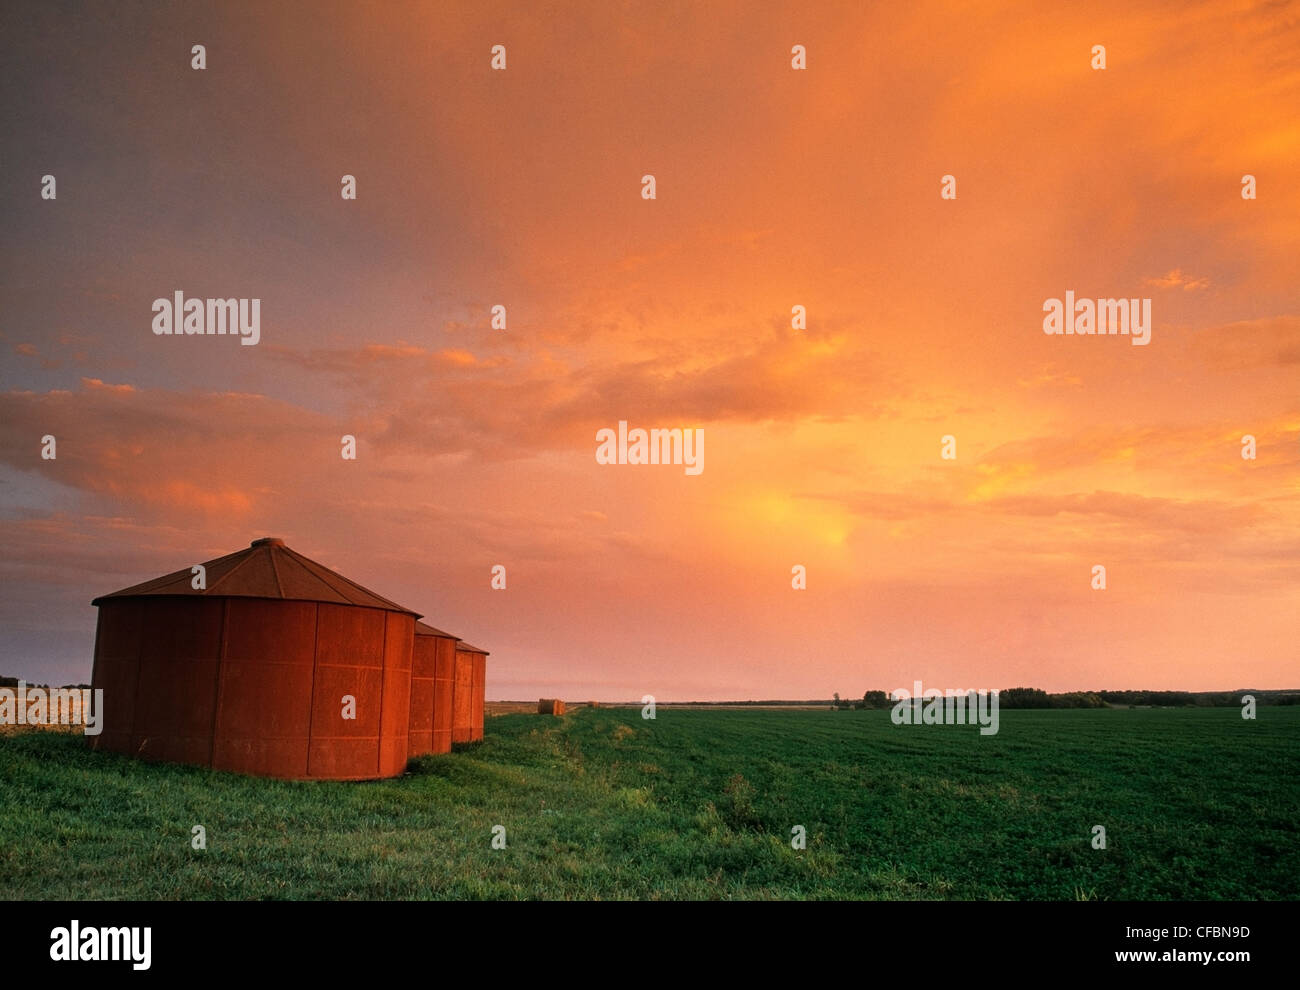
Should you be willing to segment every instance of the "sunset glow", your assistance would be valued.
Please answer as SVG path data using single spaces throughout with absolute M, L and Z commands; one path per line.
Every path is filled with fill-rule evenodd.
M 1079 10 L 1007 4 L 640 4 L 324 4 L 311 16 L 250 2 L 194 13 L 167 4 L 72 16 L 53 7 L 0 14 L 11 52 L 0 88 L 6 126 L 0 295 L 1 673 L 56 683 L 89 681 L 97 595 L 239 549 L 268 534 L 489 651 L 487 698 L 825 698 L 913 684 L 1205 690 L 1296 687 L 1300 620 L 1300 25 L 1294 6 L 1212 0 Z M 173 294 L 261 299 L 259 342 L 151 333 L 152 302 Z M 1151 339 L 1044 334 L 1044 300 L 1151 299 Z M 704 431 L 703 467 L 597 463 L 597 430 L 642 427 Z M 206 44 L 207 70 L 189 70 L 190 45 Z M 490 70 L 489 50 L 507 46 L 509 71 Z M 791 45 L 807 46 L 808 69 L 791 71 Z M 340 458 L 341 436 L 357 437 L 357 460 Z M 1106 45 L 1106 70 L 1089 67 L 1091 46 Z M 57 200 L 39 196 L 44 174 L 57 176 Z M 507 590 L 489 587 L 494 564 L 507 567 Z M 338 194 L 346 174 L 357 177 L 355 202 Z M 791 589 L 793 566 L 807 568 L 807 590 Z M 1106 591 L 1089 587 L 1096 564 L 1106 566 Z M 942 176 L 956 177 L 956 199 L 940 198 Z M 41 458 L 43 436 L 57 437 L 57 459 Z

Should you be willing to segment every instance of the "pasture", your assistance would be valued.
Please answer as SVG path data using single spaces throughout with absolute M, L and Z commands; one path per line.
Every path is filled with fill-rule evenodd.
M 542 898 L 553 899 L 1294 899 L 1300 896 L 1300 707 L 1262 709 L 1252 723 L 1234 709 L 1002 711 L 1000 733 L 982 738 L 973 726 L 894 726 L 887 711 L 659 709 L 655 720 L 642 720 L 639 708 L 575 708 L 561 719 L 518 712 L 488 719 L 486 740 L 413 762 L 403 777 L 367 783 L 302 783 L 254 779 L 91 752 L 75 733 L 28 731 L 0 736 L 0 899 L 301 899 Z M 207 849 L 191 848 L 195 825 L 203 827 Z M 1105 827 L 1106 849 L 1092 846 L 1095 825 Z M 807 848 L 791 848 L 796 825 L 805 831 Z

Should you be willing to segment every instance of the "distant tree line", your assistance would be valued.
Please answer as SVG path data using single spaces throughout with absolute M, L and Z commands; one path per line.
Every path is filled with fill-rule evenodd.
M 1152 691 L 1138 690 L 1108 691 L 1080 691 L 1051 694 L 1041 689 L 1028 687 L 1017 687 L 999 690 L 999 707 L 1007 709 L 1066 709 L 1105 708 L 1115 706 L 1190 707 L 1241 707 L 1243 695 L 1252 694 L 1260 705 L 1300 705 L 1300 692 L 1273 690 L 1240 690 L 1229 692 Z M 891 707 L 894 703 L 886 691 L 866 691 L 861 699 L 842 699 L 836 692 L 830 707 L 839 710 L 883 709 Z
M 1229 692 L 1134 691 L 1102 691 L 1098 693 L 1102 700 L 1109 705 L 1169 706 L 1224 707 L 1240 707 L 1243 695 L 1250 694 L 1262 705 L 1300 705 L 1300 692 L 1271 690 L 1257 690 L 1245 689 Z
M 1096 708 L 1107 707 L 1107 702 L 1096 692 L 1073 692 L 1058 694 L 1050 694 L 1041 689 L 1025 687 L 1017 687 L 999 691 L 999 707 L 1010 709 Z
M 868 690 L 861 699 L 841 699 L 837 692 L 834 696 L 831 707 L 837 709 L 844 710 L 883 709 L 892 707 L 892 703 L 887 692 L 876 690 Z

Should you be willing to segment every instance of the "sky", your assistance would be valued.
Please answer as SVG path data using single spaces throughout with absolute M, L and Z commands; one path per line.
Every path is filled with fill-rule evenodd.
M 273 537 L 487 650 L 487 699 L 816 699 L 903 687 L 1222 690 L 1300 686 L 1300 7 L 1238 0 L 1100 3 L 1081 10 L 1026 3 L 599 3 L 314 4 L 310 16 L 278 4 L 4 4 L 0 24 L 0 673 L 56 683 L 90 680 L 97 596 Z M 261 299 L 261 339 L 154 335 L 152 302 L 186 296 Z M 1151 339 L 1044 334 L 1045 300 L 1077 297 L 1151 299 Z M 618 426 L 703 430 L 704 467 L 597 463 L 596 432 Z M 356 176 L 356 200 L 341 197 L 341 176 Z M 341 457 L 342 435 L 356 436 L 356 460 Z

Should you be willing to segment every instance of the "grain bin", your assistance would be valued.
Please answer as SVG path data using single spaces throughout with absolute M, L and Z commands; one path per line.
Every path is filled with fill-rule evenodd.
M 434 753 L 448 753 L 451 749 L 452 682 L 457 638 L 418 620 L 414 629 L 410 725 L 408 741 L 409 755 L 413 757 Z
M 447 753 L 451 751 L 452 740 L 454 673 L 457 641 L 440 639 L 437 645 L 435 661 L 434 700 L 433 721 L 433 753 Z
M 473 648 L 473 685 L 471 717 L 471 741 L 481 741 L 484 735 L 485 677 L 487 652 Z
M 485 684 L 485 663 L 488 652 L 461 641 L 456 644 L 452 706 L 452 742 L 478 741 L 483 738 L 483 715 Z
M 414 624 L 418 614 L 377 595 L 285 546 L 281 539 L 256 539 L 249 548 L 204 563 L 206 587 L 195 590 L 191 567 L 93 600 L 99 608 L 92 686 L 104 689 L 104 731 L 90 740 L 93 747 L 150 759 L 196 764 L 220 770 L 284 778 L 367 779 L 400 775 L 407 762 Z

